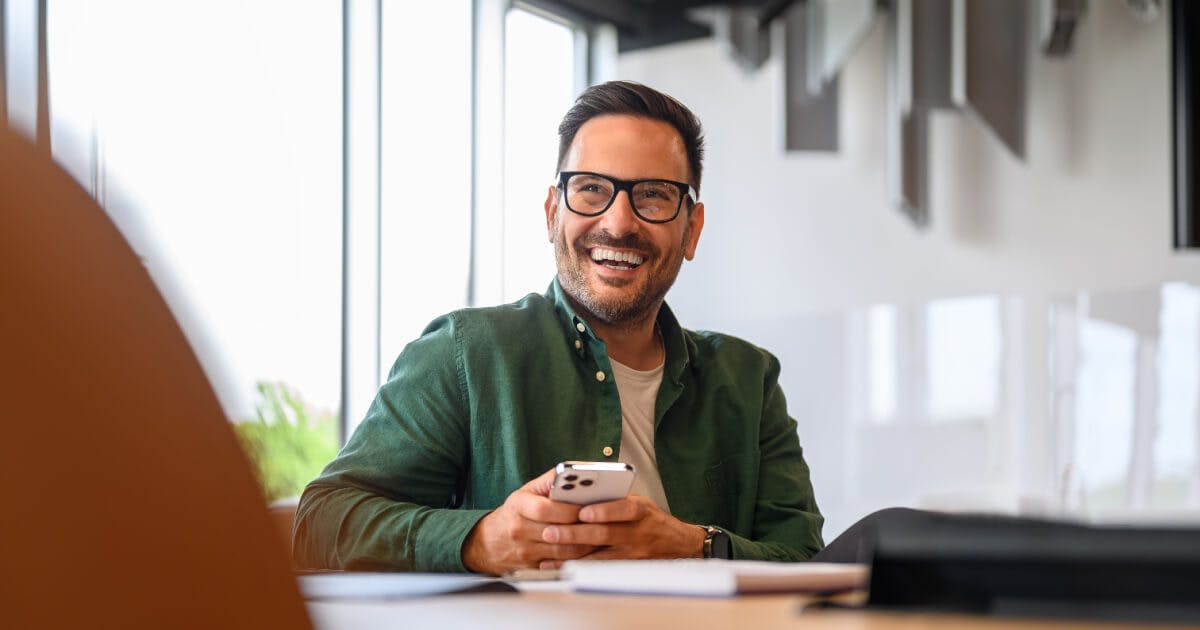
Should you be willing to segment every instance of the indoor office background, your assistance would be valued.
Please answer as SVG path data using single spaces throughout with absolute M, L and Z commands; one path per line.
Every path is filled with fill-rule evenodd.
M 707 224 L 695 261 L 686 265 L 668 300 L 685 326 L 736 333 L 774 352 L 827 523 L 827 540 L 873 509 L 894 505 L 1129 522 L 1200 522 L 1200 253 L 1172 248 L 1170 11 L 1138 15 L 1125 0 L 1090 1 L 1066 57 L 1048 57 L 1038 51 L 1033 0 L 1024 44 L 1024 145 L 1017 153 L 971 113 L 938 110 L 928 115 L 927 223 L 919 227 L 889 199 L 888 24 L 881 11 L 862 34 L 837 75 L 837 151 L 787 151 L 783 28 L 772 27 L 770 54 L 753 70 L 736 62 L 727 42 L 709 37 L 618 54 L 616 30 L 506 1 L 376 2 L 2 0 L 6 122 L 35 138 L 100 200 L 144 260 L 203 362 L 229 417 L 250 437 L 280 497 L 301 482 L 271 467 L 286 457 L 273 443 L 304 444 L 305 466 L 328 456 L 358 420 L 395 356 L 432 318 L 452 308 L 505 302 L 547 287 L 554 270 L 540 203 L 554 175 L 557 121 L 585 84 L 616 78 L 645 82 L 678 97 L 701 117 L 709 141 L 703 189 Z

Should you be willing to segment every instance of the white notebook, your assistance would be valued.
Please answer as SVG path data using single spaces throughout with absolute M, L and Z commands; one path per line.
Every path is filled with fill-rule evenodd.
M 745 593 L 814 592 L 836 592 L 866 587 L 870 567 L 863 564 L 819 563 L 806 562 L 790 563 L 738 560 L 699 559 L 677 560 L 637 560 L 569 561 L 563 565 L 563 576 L 576 591 L 633 593 L 642 594 L 719 597 Z

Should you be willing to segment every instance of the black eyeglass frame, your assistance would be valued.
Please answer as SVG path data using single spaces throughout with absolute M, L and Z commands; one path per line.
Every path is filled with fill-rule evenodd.
M 656 178 L 624 180 L 600 173 L 585 171 L 561 171 L 558 175 L 557 187 L 561 192 L 564 205 L 572 212 L 579 215 L 589 217 L 599 216 L 608 210 L 612 205 L 621 191 L 625 191 L 635 215 L 640 219 L 646 222 L 656 224 L 669 223 L 677 218 L 683 206 L 685 198 L 690 204 L 695 204 L 699 195 L 690 184 L 676 181 Z M 641 214 L 633 200 L 633 187 L 638 184 L 646 182 L 657 182 L 676 186 L 681 191 L 679 203 L 673 215 L 666 219 L 650 219 Z M 614 187 L 612 196 L 606 205 L 601 210 L 591 213 L 582 212 L 570 207 L 566 186 L 570 178 L 577 175 L 585 175 L 597 177 L 611 182 Z

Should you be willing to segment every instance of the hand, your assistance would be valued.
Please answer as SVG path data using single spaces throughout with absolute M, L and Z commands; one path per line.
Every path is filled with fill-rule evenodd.
M 586 506 L 579 510 L 579 524 L 557 524 L 544 527 L 543 540 L 548 543 L 563 545 L 592 546 L 598 548 L 583 559 L 614 559 L 683 558 L 702 557 L 706 531 L 701 527 L 681 521 L 662 510 L 650 499 L 637 495 L 632 495 L 620 500 Z M 542 568 L 557 568 L 565 558 L 549 560 L 543 563 Z
M 462 550 L 463 565 L 470 571 L 482 573 L 501 574 L 512 569 L 540 567 L 582 557 L 595 550 L 595 545 L 579 544 L 561 544 L 546 541 L 543 531 L 549 524 L 578 523 L 580 506 L 549 500 L 549 493 L 556 471 L 552 469 L 510 494 L 502 505 L 479 521 L 465 539 Z

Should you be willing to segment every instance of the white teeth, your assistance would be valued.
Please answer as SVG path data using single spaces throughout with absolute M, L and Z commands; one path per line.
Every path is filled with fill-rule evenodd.
M 630 252 L 618 252 L 613 250 L 602 248 L 596 248 L 591 251 L 591 256 L 593 260 L 599 262 L 606 260 L 618 262 L 624 262 L 636 266 L 644 263 L 644 257 L 640 255 Z

